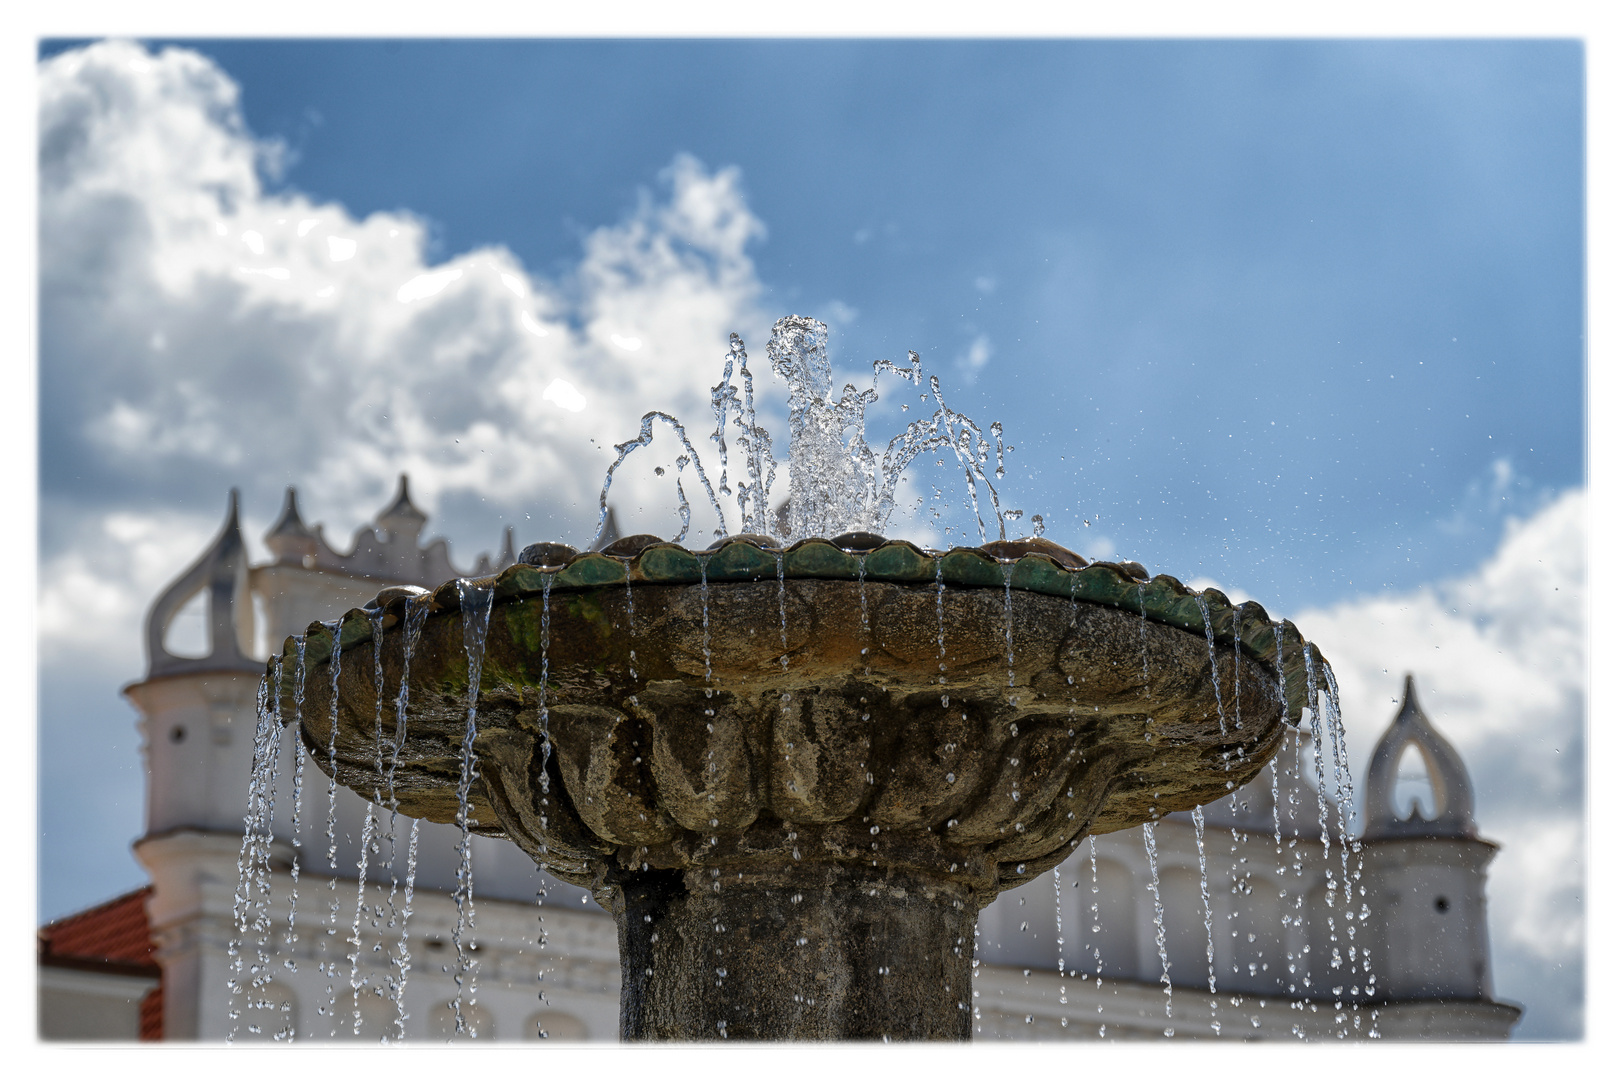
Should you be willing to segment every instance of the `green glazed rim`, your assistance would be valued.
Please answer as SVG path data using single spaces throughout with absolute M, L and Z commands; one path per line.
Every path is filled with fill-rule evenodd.
M 450 580 L 433 591 L 428 614 L 461 609 L 461 580 L 493 585 L 492 604 L 551 592 L 589 590 L 618 585 L 719 585 L 777 579 L 780 572 L 785 579 L 863 580 L 904 585 L 944 584 L 958 587 L 1010 589 L 1116 608 L 1166 626 L 1206 637 L 1208 617 L 1214 646 L 1234 647 L 1284 676 L 1288 720 L 1296 724 L 1310 703 L 1309 667 L 1322 672 L 1324 656 L 1288 620 L 1276 623 L 1257 601 L 1233 604 L 1221 590 L 1209 588 L 1197 593 L 1165 573 L 1146 580 L 1122 564 L 1098 561 L 1070 570 L 1048 554 L 1028 553 L 1016 559 L 1001 559 L 982 549 L 957 547 L 943 553 L 927 553 L 906 540 L 889 540 L 866 552 L 848 551 L 823 538 L 808 538 L 783 549 L 767 548 L 750 539 L 732 539 L 708 551 L 694 552 L 671 542 L 653 543 L 628 559 L 595 552 L 576 553 L 557 569 L 516 563 L 489 577 Z M 372 615 L 353 608 L 337 622 L 343 652 L 372 639 Z M 332 652 L 334 625 L 312 622 L 305 636 L 305 664 L 324 662 Z M 392 626 L 403 610 L 403 599 L 387 604 L 383 626 Z M 297 638 L 289 637 L 280 659 L 295 661 Z

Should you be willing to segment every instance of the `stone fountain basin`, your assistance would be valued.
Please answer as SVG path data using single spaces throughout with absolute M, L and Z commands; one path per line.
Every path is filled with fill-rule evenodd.
M 1145 580 L 1135 567 L 1011 551 L 1008 543 L 932 556 L 896 540 L 862 554 L 814 539 L 779 552 L 742 539 L 701 554 L 657 543 L 626 559 L 588 552 L 548 568 L 517 564 L 496 575 L 478 693 L 477 773 L 467 796 L 474 832 L 511 838 L 559 878 L 590 888 L 606 903 L 616 882 L 650 869 L 726 871 L 770 859 L 910 868 L 963 883 L 980 903 L 1057 865 L 1087 836 L 1122 829 L 1217 799 L 1255 777 L 1308 701 L 1304 649 L 1320 659 L 1288 622 L 1277 629 L 1259 604 L 1232 605 L 1217 589 L 1195 594 L 1167 575 Z M 408 713 L 403 734 L 394 715 L 403 670 L 405 597 L 340 620 L 336 743 L 331 725 L 333 628 L 314 623 L 306 636 L 304 702 L 295 706 L 292 677 L 283 676 L 277 700 L 324 772 L 332 749 L 339 783 L 429 821 L 456 822 L 470 672 L 457 582 L 437 589 L 410 658 Z M 291 674 L 298 650 L 290 638 L 280 659 Z M 382 663 L 383 703 L 377 697 L 374 661 Z M 1213 691 L 1213 657 L 1223 700 Z

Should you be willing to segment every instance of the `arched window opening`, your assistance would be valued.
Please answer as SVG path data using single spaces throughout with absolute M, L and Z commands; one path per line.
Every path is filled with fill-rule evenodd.
M 164 648 L 175 657 L 186 659 L 200 659 L 211 655 L 209 624 L 208 589 L 201 589 L 174 613 L 165 629 L 163 641 Z
M 1411 742 L 1405 746 L 1400 756 L 1392 788 L 1392 810 L 1400 820 L 1407 820 L 1418 806 L 1420 818 L 1429 821 L 1437 820 L 1438 812 L 1435 785 L 1423 754 L 1418 746 Z

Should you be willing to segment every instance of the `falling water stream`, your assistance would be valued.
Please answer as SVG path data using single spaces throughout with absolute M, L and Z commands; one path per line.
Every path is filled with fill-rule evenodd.
M 325 974 L 328 980 L 326 1001 L 318 1010 L 318 1014 L 329 1018 L 333 1025 L 329 1029 L 329 1037 L 336 1037 L 336 964 L 329 954 L 330 940 L 337 932 L 340 904 L 337 894 L 337 787 L 336 751 L 339 709 L 338 686 L 341 667 L 341 647 L 336 620 L 332 626 L 334 645 L 331 661 L 331 677 L 332 699 L 329 717 L 327 816 L 326 820 L 329 908 L 321 944 L 322 960 L 318 962 L 318 970 Z M 301 637 L 298 642 L 298 665 L 295 677 L 296 712 L 302 711 L 305 673 L 305 641 Z
M 1165 1007 L 1168 1020 L 1172 1019 L 1172 987 L 1169 956 L 1166 939 L 1165 914 L 1160 894 L 1155 834 L 1155 822 L 1146 822 L 1141 826 L 1149 871 L 1149 881 L 1147 886 L 1153 901 L 1157 951 L 1162 966 L 1161 981 L 1164 985 L 1166 998 Z M 1165 1037 L 1172 1037 L 1174 1030 L 1169 1024 L 1164 1031 Z
M 470 1006 L 476 1003 L 477 962 L 472 955 L 477 946 L 464 938 L 474 930 L 474 890 L 471 835 L 473 821 L 469 802 L 472 785 L 477 776 L 477 761 L 474 747 L 477 731 L 478 696 L 494 587 L 492 583 L 458 579 L 468 678 L 466 724 L 462 745 L 457 820 L 461 835 L 458 847 L 459 862 L 455 897 L 458 917 L 453 939 L 457 955 L 456 992 L 451 1002 L 456 1033 L 479 1037 L 464 1013 L 464 994 Z
M 1215 1035 L 1221 1035 L 1221 1023 L 1217 1016 L 1218 1003 L 1216 997 L 1215 953 L 1213 933 L 1213 917 L 1208 884 L 1207 865 L 1204 842 L 1204 815 L 1200 807 L 1196 805 L 1191 814 L 1194 827 L 1197 855 L 1200 871 L 1200 888 L 1206 943 L 1207 977 L 1208 990 L 1211 995 L 1212 1029 Z
M 267 1011 L 278 1007 L 263 995 L 273 976 L 270 954 L 270 940 L 272 935 L 271 894 L 272 874 L 271 859 L 274 836 L 275 799 L 279 771 L 282 725 L 273 709 L 263 741 L 258 747 L 257 782 L 258 797 L 250 814 L 253 820 L 246 826 L 252 837 L 248 853 L 248 872 L 252 880 L 253 917 L 250 929 L 256 933 L 255 963 L 251 965 L 247 1008 L 252 1011 Z M 296 717 L 302 705 L 304 657 L 300 652 L 295 685 Z M 272 1034 L 277 1040 L 290 1039 L 293 1034 L 290 1024 L 284 1024 Z M 248 1023 L 249 1034 L 262 1034 L 266 1020 Z
M 242 1013 L 238 998 L 244 997 L 242 952 L 250 929 L 249 914 L 253 900 L 254 880 L 253 869 L 256 859 L 264 796 L 263 786 L 267 776 L 266 756 L 272 727 L 280 725 L 282 663 L 278 659 L 272 666 L 270 678 L 261 682 L 257 692 L 256 707 L 257 720 L 252 746 L 252 758 L 247 811 L 244 818 L 244 833 L 238 856 L 238 884 L 233 903 L 234 935 L 228 945 L 231 975 L 228 981 L 228 1017 L 231 1022 L 226 1041 L 233 1042 L 239 1029 Z
M 290 868 L 291 879 L 287 928 L 283 941 L 287 954 L 283 962 L 284 968 L 295 975 L 298 970 L 293 951 L 297 940 L 296 923 L 300 869 L 299 853 L 302 846 L 300 835 L 301 827 L 303 782 L 307 755 L 302 740 L 295 738 L 295 763 L 293 797 L 293 809 L 290 827 L 290 839 L 293 850 Z
M 414 893 L 420 825 L 420 819 L 413 818 L 408 842 L 407 863 L 397 945 L 390 963 L 397 973 L 388 986 L 394 1013 L 394 1025 L 397 1042 L 405 1038 L 405 990 L 412 967 L 408 933 Z M 431 596 L 425 593 L 407 599 L 402 638 L 402 667 L 400 684 L 395 700 L 395 734 L 389 783 L 389 794 L 391 805 L 391 872 L 393 876 L 394 795 L 393 788 L 393 770 L 406 737 L 409 702 L 409 680 L 411 660 L 427 617 Z M 391 897 L 394 886 L 391 879 Z
M 1208 649 L 1212 683 L 1218 717 L 1220 734 L 1226 732 L 1223 698 L 1216 652 L 1216 645 L 1208 601 L 1203 594 L 1197 594 L 1196 598 L 1202 617 Z

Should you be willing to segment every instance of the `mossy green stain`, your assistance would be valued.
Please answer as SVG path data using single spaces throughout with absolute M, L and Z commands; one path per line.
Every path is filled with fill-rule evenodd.
M 942 557 L 943 576 L 949 582 L 960 585 L 1002 588 L 1005 583 L 1001 566 L 994 560 L 983 554 L 966 549 L 955 549 Z
M 925 556 L 909 545 L 901 543 L 888 543 L 869 553 L 864 564 L 865 572 L 870 579 L 895 583 L 921 583 L 934 581 L 934 560 Z
M 574 560 L 558 574 L 553 588 L 598 587 L 614 583 L 624 583 L 628 573 L 627 564 L 621 560 L 595 553 L 589 553 Z
M 710 556 L 705 570 L 709 581 L 716 582 L 748 582 L 762 580 L 776 575 L 776 558 L 749 542 L 734 541 L 725 545 Z
M 817 540 L 796 545 L 785 555 L 785 573 L 786 577 L 842 580 L 856 580 L 859 575 L 857 558 L 825 541 Z
M 693 553 L 679 547 L 662 545 L 643 550 L 637 561 L 637 567 L 643 580 L 660 584 L 695 584 L 700 581 L 701 575 L 698 559 Z

